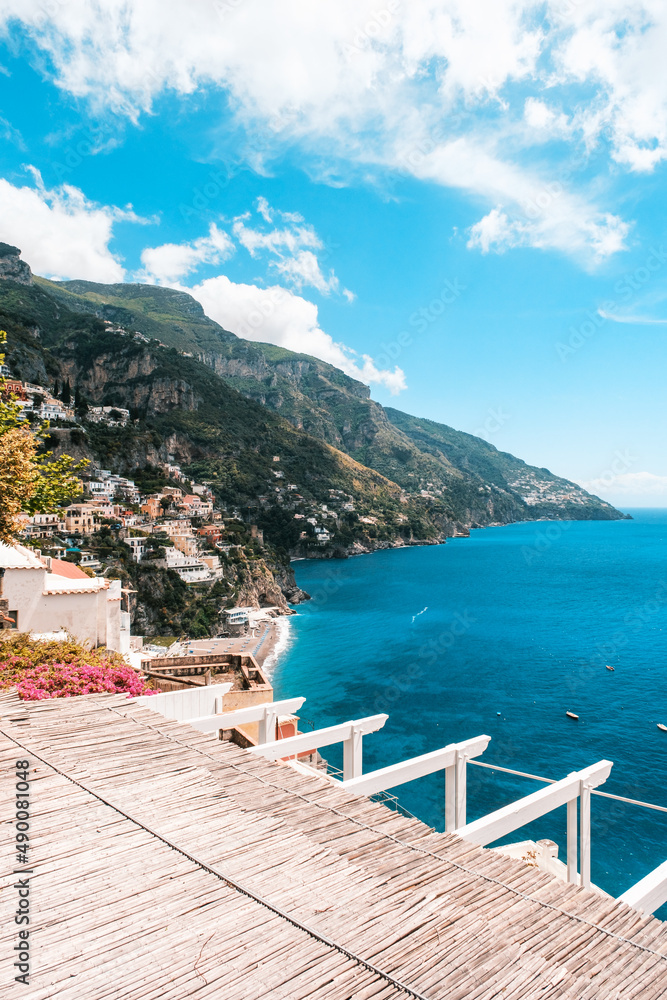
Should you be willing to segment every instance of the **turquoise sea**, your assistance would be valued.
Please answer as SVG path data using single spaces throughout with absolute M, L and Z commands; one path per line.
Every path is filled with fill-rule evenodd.
M 364 739 L 364 770 L 370 770 L 482 733 L 493 738 L 482 760 L 553 779 L 607 757 L 615 763 L 605 791 L 667 806 L 667 732 L 658 731 L 657 722 L 667 723 L 667 510 L 632 510 L 633 520 L 610 522 L 533 522 L 473 531 L 470 538 L 452 539 L 443 545 L 385 551 L 344 560 L 294 562 L 297 583 L 314 596 L 292 619 L 292 643 L 273 671 L 277 697 L 306 695 L 301 717 L 317 728 L 353 718 L 387 711 L 390 717 L 383 730 Z M 593 796 L 592 809 L 592 880 L 615 896 L 667 859 L 667 815 Z M 533 782 L 469 765 L 468 821 L 542 787 Z M 444 829 L 444 776 L 441 772 L 396 789 L 401 804 L 431 826 Z M 505 839 L 551 838 L 559 842 L 561 860 L 565 860 L 565 807 Z M 340 748 L 329 748 L 326 757 L 340 766 Z M 579 714 L 578 722 L 565 717 L 568 710 Z

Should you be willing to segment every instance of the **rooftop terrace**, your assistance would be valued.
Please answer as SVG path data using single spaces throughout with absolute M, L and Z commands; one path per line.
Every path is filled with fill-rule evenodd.
M 439 1000 L 659 998 L 667 992 L 667 927 L 623 903 L 574 885 L 451 834 L 437 833 L 316 773 L 304 773 L 164 717 L 123 696 L 100 695 L 27 704 L 6 693 L 0 697 L 0 743 L 5 775 L 12 775 L 17 759 L 31 759 L 32 965 L 30 1000 L 100 1000 L 113 997 L 170 1000 L 197 998 L 306 1000 L 385 1000 L 409 996 Z M 1 930 L 6 956 L 15 943 L 16 927 L 7 919 Z M 17 876 L 9 874 L 2 885 L 11 886 Z

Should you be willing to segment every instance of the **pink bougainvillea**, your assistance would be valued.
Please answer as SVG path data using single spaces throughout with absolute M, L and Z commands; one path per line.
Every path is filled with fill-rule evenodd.
M 147 689 L 143 679 L 130 667 L 120 668 L 116 666 L 92 665 L 82 662 L 59 663 L 44 663 L 26 672 L 16 686 L 20 697 L 25 700 L 40 700 L 49 698 L 66 697 L 96 693 L 119 693 L 126 692 L 131 697 L 146 693 Z
M 128 697 L 152 693 L 138 673 L 123 660 L 120 655 L 105 649 L 91 650 L 74 640 L 41 642 L 16 634 L 0 644 L 0 687 L 15 687 L 23 700 L 42 700 L 50 698 L 67 697 L 96 693 L 127 693 Z

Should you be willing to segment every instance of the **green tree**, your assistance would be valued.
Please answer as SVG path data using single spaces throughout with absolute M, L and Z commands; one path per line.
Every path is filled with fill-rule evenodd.
M 74 405 L 76 413 L 79 417 L 85 417 L 88 412 L 89 406 L 85 397 L 76 384 L 75 388 L 74 399 Z
M 6 390 L 6 380 L 0 377 L 0 542 L 12 543 L 20 527 L 19 515 L 23 513 L 50 512 L 80 495 L 81 487 L 78 475 L 89 464 L 87 459 L 77 462 L 68 454 L 52 461 L 52 451 L 38 454 L 40 446 L 48 430 L 48 421 L 36 431 L 31 429 L 13 395 Z M 6 331 L 0 331 L 0 349 L 6 342 Z M 4 353 L 0 353 L 0 365 L 4 363 Z

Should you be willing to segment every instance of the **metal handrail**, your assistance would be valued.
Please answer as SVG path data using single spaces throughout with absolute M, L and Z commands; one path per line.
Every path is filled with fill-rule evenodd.
M 489 763 L 470 759 L 467 763 L 477 766 L 539 781 L 546 784 L 551 783 L 556 783 L 556 779 L 552 779 L 495 765 Z M 600 791 L 596 789 L 592 789 L 591 794 L 658 811 L 667 813 L 667 807 L 649 803 L 640 800 L 636 800 L 611 793 Z

